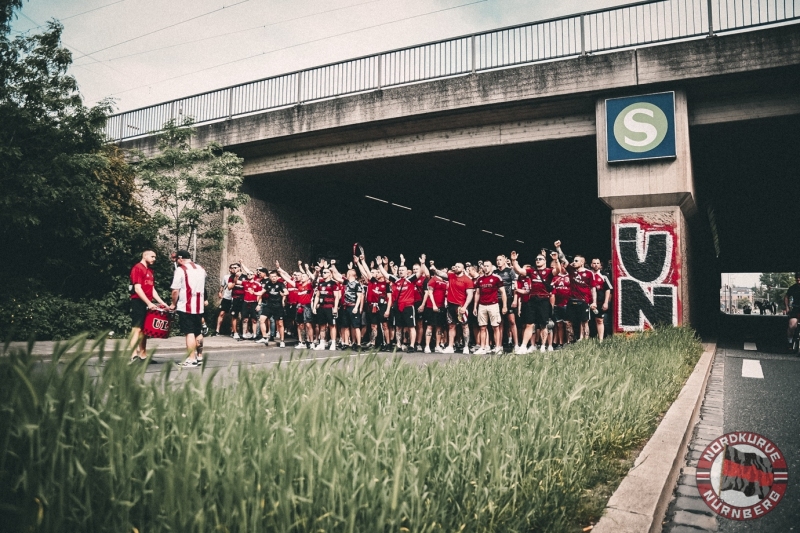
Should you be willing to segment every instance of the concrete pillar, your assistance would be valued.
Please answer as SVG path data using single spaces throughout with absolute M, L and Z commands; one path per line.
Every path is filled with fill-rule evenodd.
M 598 192 L 601 199 L 612 208 L 612 267 L 614 275 L 614 331 L 639 331 L 659 323 L 682 325 L 690 323 L 689 300 L 689 239 L 687 221 L 696 211 L 689 139 L 687 104 L 685 93 L 678 91 L 627 99 L 599 100 L 596 105 L 598 154 Z M 659 109 L 647 102 L 655 102 Z

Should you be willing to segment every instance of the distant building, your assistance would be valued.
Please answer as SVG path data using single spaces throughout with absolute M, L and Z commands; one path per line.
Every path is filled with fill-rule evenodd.
M 742 287 L 723 286 L 720 290 L 720 311 L 735 313 L 739 308 L 738 302 L 745 299 L 749 301 L 752 307 L 754 300 L 754 294 L 752 288 Z

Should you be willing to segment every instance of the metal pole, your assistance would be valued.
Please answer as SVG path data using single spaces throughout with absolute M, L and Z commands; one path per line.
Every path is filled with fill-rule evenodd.
M 196 227 L 193 226 L 192 229 L 191 240 L 192 238 L 192 262 L 196 262 L 197 240 Z
M 580 27 L 581 49 L 581 56 L 586 56 L 585 37 L 585 26 L 584 15 L 580 15 Z
M 302 102 L 301 98 L 302 84 L 302 72 L 298 72 L 297 77 L 297 92 L 296 99 L 298 106 Z
M 377 89 L 380 90 L 382 89 L 383 75 L 383 54 L 378 55 L 377 78 Z
M 228 119 L 232 119 L 233 98 L 233 88 L 229 88 L 228 90 L 229 94 L 228 105 Z
M 471 72 L 474 73 L 476 72 L 476 36 L 473 34 L 471 37 Z
M 713 25 L 712 2 L 712 0 L 707 0 L 708 22 L 708 37 L 714 37 Z

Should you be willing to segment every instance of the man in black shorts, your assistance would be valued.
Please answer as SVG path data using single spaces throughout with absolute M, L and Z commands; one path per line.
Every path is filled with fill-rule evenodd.
M 787 338 L 790 348 L 791 348 L 794 333 L 800 318 L 800 271 L 795 273 L 795 277 L 796 283 L 789 288 L 786 293 L 784 298 L 785 312 L 789 318 L 789 324 L 787 332 Z
M 368 347 L 375 347 L 377 343 L 379 327 L 383 336 L 382 346 L 383 350 L 388 346 L 390 339 L 388 324 L 388 310 L 391 305 L 392 296 L 390 284 L 382 275 L 378 269 L 374 268 L 370 270 L 366 263 L 365 256 L 354 257 L 354 261 L 358 266 L 362 276 L 368 281 L 365 299 L 367 312 L 367 322 L 370 326 L 372 335 Z
M 288 291 L 285 285 L 279 276 L 277 271 L 273 270 L 268 272 L 268 277 L 262 280 L 263 293 L 260 296 L 261 305 L 259 323 L 262 336 L 259 342 L 267 344 L 269 336 L 269 326 L 268 321 L 271 319 L 275 321 L 276 327 L 279 337 L 278 347 L 285 348 L 284 335 L 284 323 L 285 301 Z
M 319 342 L 314 350 L 326 350 L 326 344 L 325 336 L 326 330 L 330 330 L 330 341 L 329 350 L 336 350 L 336 338 L 337 330 L 335 321 L 338 315 L 339 300 L 341 296 L 336 283 L 332 278 L 332 273 L 330 267 L 326 266 L 321 268 L 322 280 L 317 283 L 312 304 L 312 309 L 319 327 Z
M 154 301 L 165 307 L 168 306 L 157 293 L 154 286 L 154 279 L 152 267 L 156 259 L 156 253 L 151 250 L 147 250 L 142 253 L 142 260 L 132 267 L 130 275 L 131 297 L 130 295 L 132 324 L 130 345 L 134 350 L 131 358 L 132 362 L 147 359 L 146 346 L 147 338 L 141 331 L 143 327 L 147 310 L 158 308 Z
M 340 335 L 343 347 L 356 347 L 361 345 L 361 316 L 364 298 L 364 288 L 358 280 L 356 270 L 350 267 L 346 274 L 346 278 L 343 282 L 344 290 L 342 311 L 339 324 L 340 330 Z
M 191 254 L 185 250 L 179 250 L 176 255 L 176 261 L 177 265 L 171 286 L 172 292 L 172 304 L 170 308 L 177 311 L 180 327 L 180 332 L 185 335 L 188 356 L 181 366 L 190 368 L 199 366 L 203 356 L 202 320 L 204 311 L 206 271 L 191 260 Z

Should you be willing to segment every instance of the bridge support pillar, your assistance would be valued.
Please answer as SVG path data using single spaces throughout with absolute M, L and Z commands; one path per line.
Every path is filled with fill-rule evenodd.
M 689 296 L 690 281 L 689 222 L 696 211 L 690 149 L 686 95 L 680 91 L 649 95 L 599 100 L 596 104 L 598 188 L 599 198 L 611 207 L 612 265 L 614 277 L 614 327 L 617 332 L 642 330 L 657 324 L 685 325 L 690 323 Z

